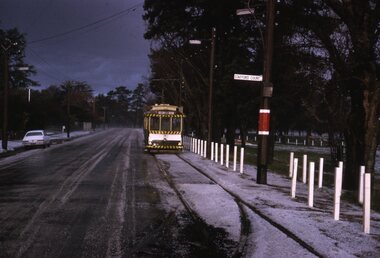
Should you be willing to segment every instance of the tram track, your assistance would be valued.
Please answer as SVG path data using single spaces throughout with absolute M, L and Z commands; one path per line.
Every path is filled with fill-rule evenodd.
M 245 213 L 243 208 L 245 207 L 252 212 L 267 222 L 275 228 L 283 233 L 297 243 L 302 247 L 312 254 L 318 257 L 325 257 L 311 246 L 297 236 L 292 232 L 263 213 L 251 204 L 247 202 L 242 199 L 236 194 L 219 183 L 214 179 L 206 173 L 182 157 L 178 154 L 175 155 L 180 159 L 190 166 L 198 172 L 223 189 L 227 193 L 234 198 L 235 201 L 239 208 L 241 215 Z M 239 249 L 241 254 L 242 254 L 247 241 L 247 236 L 245 236 L 246 232 L 243 232 L 243 228 L 244 230 L 248 222 L 242 223 L 241 232 L 240 238 L 242 242 L 239 243 Z M 241 220 L 247 219 L 250 224 L 247 214 L 241 217 Z M 250 228 L 247 229 L 250 230 Z
M 208 229 L 210 226 L 206 224 L 204 220 L 193 210 L 180 191 L 171 177 L 169 173 L 160 160 L 157 159 L 156 155 L 153 155 L 159 169 L 171 188 L 172 188 L 176 195 L 195 224 L 197 228 L 202 235 L 202 238 L 207 239 L 206 242 L 211 243 L 211 247 L 215 249 L 215 250 L 220 248 L 209 233 Z M 241 221 L 241 231 L 238 244 L 235 249 L 228 257 L 241 257 L 243 253 L 245 245 L 247 241 L 249 233 L 250 227 L 249 221 L 248 217 L 240 203 L 236 202 L 239 209 Z

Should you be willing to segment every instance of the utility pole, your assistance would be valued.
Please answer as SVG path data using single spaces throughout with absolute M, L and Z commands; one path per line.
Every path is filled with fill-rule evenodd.
M 8 69 L 9 71 L 8 62 L 8 56 L 7 52 L 8 48 L 3 45 L 1 45 L 3 51 L 1 57 L 3 70 L 2 75 L 3 93 L 3 116 L 2 137 L 2 148 L 7 151 L 8 143 L 8 132 L 7 134 L 8 128 Z
M 207 139 L 208 141 L 207 156 L 210 157 L 211 149 L 211 144 L 213 133 L 212 135 L 213 123 L 212 124 L 213 116 L 213 78 L 214 68 L 215 50 L 216 28 L 212 26 L 211 33 L 211 38 L 209 39 L 197 40 L 189 40 L 189 43 L 192 44 L 197 45 L 201 44 L 203 40 L 206 41 L 210 41 L 211 43 L 210 58 L 209 66 L 210 64 L 209 73 L 209 87 L 208 106 L 208 132 Z
M 215 49 L 216 29 L 217 28 L 213 27 L 211 33 L 211 45 L 210 62 L 209 83 L 209 90 L 208 111 L 208 141 L 207 156 L 210 156 L 211 150 L 212 135 L 213 123 L 212 124 L 213 116 L 213 75 L 214 69 Z
M 66 126 L 67 134 L 67 138 L 70 138 L 70 122 L 71 110 L 70 105 L 71 107 L 71 99 L 70 101 L 71 95 L 71 87 L 72 86 L 68 85 L 69 87 L 67 89 L 67 128 Z
M 271 96 L 272 96 L 273 86 L 271 82 L 271 74 L 273 51 L 273 41 L 274 19 L 274 0 L 267 0 L 266 21 L 266 27 L 264 47 L 263 81 L 261 96 L 259 117 L 258 136 L 258 144 L 257 167 L 257 184 L 267 184 L 267 175 L 268 153 L 269 128 L 270 116 L 270 105 L 269 101 Z

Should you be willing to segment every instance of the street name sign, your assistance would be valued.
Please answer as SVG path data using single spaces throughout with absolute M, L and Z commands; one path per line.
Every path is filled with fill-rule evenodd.
M 263 76 L 261 75 L 254 75 L 238 74 L 234 74 L 234 80 L 238 80 L 255 81 L 261 81 L 263 80 Z

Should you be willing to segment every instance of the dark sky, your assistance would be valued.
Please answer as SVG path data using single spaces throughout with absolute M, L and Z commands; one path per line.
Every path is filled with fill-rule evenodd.
M 27 42 L 26 55 L 26 62 L 35 66 L 38 73 L 33 79 L 39 82 L 43 88 L 53 84 L 58 85 L 67 80 L 85 81 L 91 85 L 96 93 L 105 93 L 114 88 L 121 85 L 133 89 L 139 83 L 149 76 L 149 42 L 143 39 L 145 24 L 142 18 L 143 10 L 143 0 L 0 0 L 0 28 L 5 29 L 17 27 L 21 33 L 25 33 Z M 53 36 L 70 32 L 64 35 L 55 37 Z M 52 36 L 52 40 L 42 40 Z

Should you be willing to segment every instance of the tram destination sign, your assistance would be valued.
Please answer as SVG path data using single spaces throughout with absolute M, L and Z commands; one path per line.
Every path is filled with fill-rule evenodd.
M 261 81 L 263 80 L 263 76 L 261 75 L 254 75 L 238 74 L 234 74 L 234 80 L 238 80 L 253 81 Z

